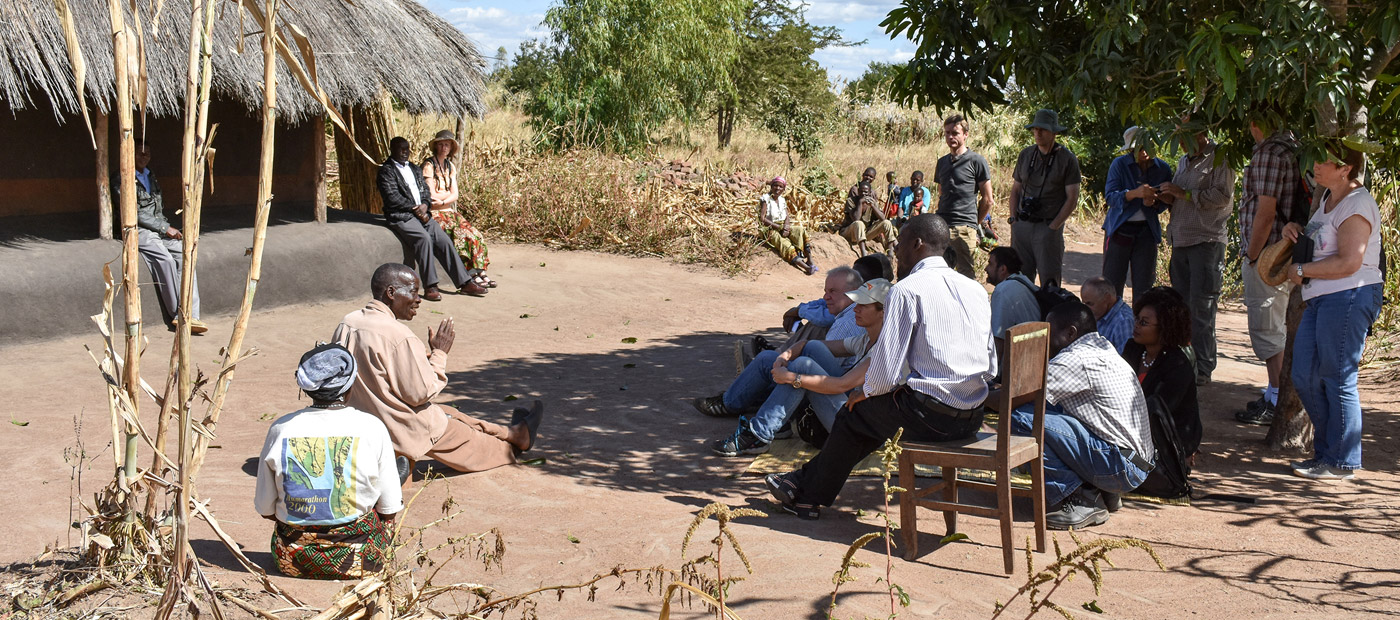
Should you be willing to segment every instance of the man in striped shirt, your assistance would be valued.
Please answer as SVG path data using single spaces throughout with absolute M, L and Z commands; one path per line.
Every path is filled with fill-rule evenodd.
M 797 471 L 766 476 L 765 484 L 784 509 L 805 519 L 818 519 L 820 506 L 831 505 L 855 465 L 903 428 L 903 439 L 919 441 L 946 441 L 971 437 L 983 423 L 982 405 L 988 393 L 987 381 L 994 375 L 996 365 L 988 295 L 980 283 L 957 273 L 942 259 L 950 239 L 948 224 L 935 214 L 913 216 L 900 232 L 896 253 L 900 278 L 888 294 L 882 335 L 869 352 L 870 364 L 862 391 L 853 396 L 837 417 L 823 451 Z

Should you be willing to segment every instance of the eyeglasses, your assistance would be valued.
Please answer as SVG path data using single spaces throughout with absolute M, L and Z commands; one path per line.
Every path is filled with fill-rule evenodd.
M 1154 327 L 1159 324 L 1155 322 L 1150 322 L 1143 318 L 1139 318 L 1135 320 L 1135 324 L 1140 327 Z

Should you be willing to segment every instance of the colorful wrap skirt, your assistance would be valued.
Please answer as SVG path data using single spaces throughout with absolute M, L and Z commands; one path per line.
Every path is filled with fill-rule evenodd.
M 272 547 L 279 571 L 287 576 L 316 579 L 341 579 L 360 578 L 383 570 L 390 544 L 390 533 L 374 512 L 370 511 L 351 522 L 332 526 L 298 526 L 277 522 L 272 537 Z
M 437 220 L 440 226 L 451 238 L 465 266 L 469 269 L 484 272 L 490 264 L 484 236 L 467 221 L 454 207 L 453 209 L 432 210 L 432 217 Z

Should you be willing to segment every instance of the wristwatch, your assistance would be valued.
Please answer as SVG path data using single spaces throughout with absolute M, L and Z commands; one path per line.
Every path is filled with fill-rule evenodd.
M 1304 278 L 1303 269 L 1303 263 L 1299 263 L 1295 265 L 1296 273 L 1299 278 Z
M 796 374 L 794 379 L 791 384 L 791 386 L 797 389 L 802 389 L 802 377 L 800 374 Z

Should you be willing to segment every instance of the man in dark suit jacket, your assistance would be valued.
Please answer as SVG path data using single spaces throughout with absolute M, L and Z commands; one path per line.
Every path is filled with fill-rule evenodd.
M 477 296 L 485 294 L 487 289 L 473 282 L 471 276 L 447 235 L 429 213 L 430 192 L 420 168 L 409 161 L 411 148 L 408 141 L 402 137 L 394 137 L 390 143 L 390 156 L 380 167 L 377 177 L 377 186 L 383 201 L 383 211 L 386 224 L 404 246 L 406 257 L 412 256 L 424 287 L 423 300 L 440 301 L 439 281 L 434 262 L 434 257 L 441 263 L 459 292 Z

